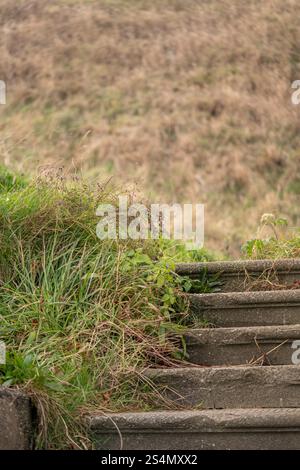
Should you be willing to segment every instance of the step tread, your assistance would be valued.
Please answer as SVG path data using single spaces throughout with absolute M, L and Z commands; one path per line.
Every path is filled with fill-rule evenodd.
M 217 343 L 218 345 L 225 344 L 238 344 L 252 342 L 255 338 L 257 341 L 262 340 L 273 340 L 300 339 L 300 324 L 294 325 L 282 325 L 260 326 L 232 327 L 206 328 L 197 328 L 189 330 L 185 334 L 186 337 L 194 339 L 200 344 L 213 344 Z
M 162 427 L 174 426 L 175 429 L 179 428 L 190 431 L 204 426 L 211 427 L 215 426 L 252 428 L 253 427 L 279 427 L 300 426 L 300 408 L 266 408 L 264 409 L 226 409 L 222 410 L 216 409 L 210 410 L 154 411 L 142 412 L 144 411 L 118 413 L 106 415 L 96 414 L 89 416 L 89 425 L 91 430 L 104 430 L 108 429 L 115 430 L 116 426 L 124 428 L 137 430 L 145 427 L 160 431 Z
M 300 304 L 300 289 L 289 289 L 285 290 L 257 291 L 212 293 L 198 294 L 188 294 L 187 296 L 191 301 L 195 301 L 200 305 L 204 307 L 212 307 L 225 308 L 228 306 L 232 307 L 233 306 L 239 307 L 244 305 L 248 306 L 262 304 L 284 304 L 287 306 L 290 304 Z
M 148 369 L 144 371 L 145 375 L 149 377 L 162 376 L 188 376 L 195 377 L 220 375 L 222 372 L 227 374 L 227 379 L 230 380 L 228 376 L 230 373 L 234 373 L 238 375 L 245 374 L 248 376 L 252 376 L 256 374 L 267 377 L 273 377 L 277 376 L 279 380 L 285 380 L 286 377 L 295 377 L 299 378 L 299 386 L 300 384 L 300 367 L 295 365 L 280 365 L 268 366 L 236 365 L 219 365 L 221 366 L 203 367 L 199 366 L 199 367 L 192 366 L 173 368 L 162 368 Z
M 226 261 L 205 262 L 185 263 L 180 263 L 176 265 L 176 272 L 181 275 L 187 275 L 203 273 L 205 270 L 208 274 L 231 273 L 241 273 L 246 272 L 261 273 L 266 270 L 270 270 L 284 272 L 288 272 L 295 271 L 300 273 L 300 258 L 298 259 L 263 260 L 248 260 Z

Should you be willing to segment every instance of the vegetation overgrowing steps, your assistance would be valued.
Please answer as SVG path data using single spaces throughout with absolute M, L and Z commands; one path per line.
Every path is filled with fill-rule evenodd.
M 191 318 L 215 328 L 192 327 L 185 335 L 185 343 L 190 363 L 189 367 L 147 370 L 144 375 L 159 388 L 167 403 L 177 410 L 152 412 L 120 413 L 108 417 L 98 416 L 91 417 L 90 425 L 98 448 L 120 449 L 295 449 L 299 449 L 300 427 L 300 368 L 292 364 L 293 341 L 300 339 L 300 292 L 299 288 L 300 274 L 300 260 L 222 262 L 181 264 L 177 266 L 177 274 L 196 280 L 207 278 L 222 291 L 199 294 L 189 294 Z
M 132 408 L 145 409 L 156 404 L 159 398 L 156 391 L 140 380 L 140 371 L 155 363 L 169 365 L 182 356 L 178 342 L 174 341 L 174 333 L 182 330 L 181 324 L 187 314 L 187 302 L 182 293 L 185 279 L 173 275 L 176 261 L 193 258 L 183 245 L 167 240 L 99 240 L 95 231 L 99 220 L 95 210 L 102 204 L 118 205 L 119 190 L 109 182 L 102 185 L 54 172 L 29 180 L 15 178 L 13 174 L 0 166 L 0 296 L 1 340 L 6 346 L 6 363 L 0 365 L 0 390 L 18 388 L 31 397 L 37 407 L 39 419 L 36 447 L 51 449 L 89 449 L 92 444 L 82 418 L 84 413 L 102 410 L 119 411 Z M 197 259 L 207 259 L 204 249 L 197 252 Z

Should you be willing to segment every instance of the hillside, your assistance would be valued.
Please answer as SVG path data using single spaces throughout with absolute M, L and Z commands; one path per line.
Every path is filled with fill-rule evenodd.
M 287 217 L 291 225 L 299 225 L 300 178 L 299 174 L 300 108 L 291 104 L 291 82 L 300 78 L 300 57 L 299 2 L 291 0 L 258 1 L 218 0 L 205 1 L 187 0 L 106 0 L 91 1 L 63 0 L 34 0 L 30 2 L 0 0 L 1 16 L 0 61 L 0 79 L 7 83 L 7 104 L 0 107 L 0 162 L 14 169 L 29 172 L 43 169 L 48 164 L 70 168 L 97 179 L 112 177 L 121 182 L 136 182 L 151 200 L 206 203 L 206 246 L 236 256 L 242 241 L 254 235 L 261 215 L 266 212 Z

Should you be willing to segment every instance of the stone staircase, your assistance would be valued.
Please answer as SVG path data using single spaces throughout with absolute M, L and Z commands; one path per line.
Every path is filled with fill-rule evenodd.
M 90 426 L 97 448 L 112 450 L 121 449 L 130 450 L 273 449 L 300 449 L 300 367 L 297 363 L 297 347 L 300 351 L 300 260 L 282 260 L 278 261 L 249 261 L 182 264 L 177 267 L 178 274 L 196 279 L 205 276 L 220 283 L 221 292 L 205 294 L 189 294 L 191 315 L 211 328 L 194 328 L 186 334 L 187 350 L 191 367 L 149 370 L 146 375 L 161 387 L 165 396 L 176 404 L 177 411 L 166 411 L 123 413 L 106 416 L 99 415 L 90 417 Z

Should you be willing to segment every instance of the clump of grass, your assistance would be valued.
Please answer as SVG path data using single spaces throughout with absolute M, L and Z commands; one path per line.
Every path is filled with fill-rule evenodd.
M 37 442 L 41 448 L 86 448 L 91 446 L 82 415 L 97 409 L 107 412 L 136 408 L 148 409 L 159 396 L 151 386 L 140 379 L 140 370 L 155 364 L 168 366 L 182 356 L 174 337 L 185 321 L 186 303 L 182 292 L 189 289 L 188 280 L 174 275 L 174 261 L 196 258 L 207 259 L 207 255 L 203 250 L 196 254 L 191 254 L 173 242 L 151 241 L 146 242 L 113 240 L 100 241 L 96 235 L 96 225 L 99 220 L 95 215 L 99 203 L 116 203 L 118 191 L 107 186 L 91 187 L 82 181 L 66 181 L 60 176 L 40 178 L 30 183 L 13 179 L 4 172 L 0 194 L 0 297 L 1 339 L 7 345 L 7 363 L 0 368 L 0 384 L 7 387 L 21 387 L 31 394 L 39 412 L 40 426 Z
M 300 258 L 300 230 L 295 228 L 289 231 L 288 223 L 286 219 L 280 217 L 278 218 L 271 214 L 264 214 L 261 219 L 260 225 L 258 231 L 257 237 L 247 241 L 242 248 L 243 251 L 248 258 L 261 259 L 296 258 Z M 269 236 L 263 238 L 263 233 L 267 228 L 269 232 Z

